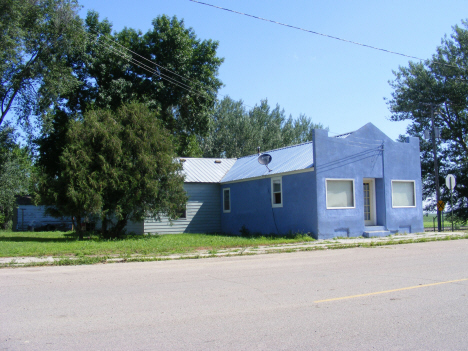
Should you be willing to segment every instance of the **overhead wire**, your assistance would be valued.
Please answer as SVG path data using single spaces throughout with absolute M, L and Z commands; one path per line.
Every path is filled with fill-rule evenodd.
M 156 63 L 141 55 L 124 46 L 108 36 L 94 32 L 92 33 L 88 33 L 89 36 L 94 39 L 101 38 L 101 37 L 109 41 L 118 45 L 123 49 L 135 55 L 140 57 L 154 65 L 171 73 L 183 79 L 202 86 L 202 83 L 189 78 L 183 76 L 161 65 Z M 189 88 L 183 88 L 193 92 L 193 88 L 186 84 L 178 81 L 161 72 L 158 72 L 154 69 L 146 65 L 132 57 L 132 59 L 138 67 L 143 68 L 138 64 L 144 65 L 150 70 L 161 76 L 161 78 L 167 80 L 173 84 L 179 86 L 178 83 L 185 85 L 185 86 Z M 223 97 L 227 97 L 227 96 L 214 91 L 208 87 L 203 87 L 208 89 L 208 93 L 215 93 L 219 96 Z M 255 107 L 243 103 L 243 105 L 252 109 Z M 107 44 L 101 43 L 103 45 L 107 45 L 109 48 L 112 45 L 108 43 Z M 112 47 L 111 50 L 115 52 L 116 51 Z M 94 38 L 91 36 L 93 35 L 97 36 Z
M 132 57 L 131 55 L 114 48 L 110 44 L 100 43 L 106 45 L 109 49 L 122 58 L 149 72 L 149 73 L 161 75 L 161 78 L 166 80 L 175 85 L 181 88 L 189 91 L 200 96 L 201 95 L 191 89 L 191 87 L 185 84 L 174 80 L 166 75 L 165 75 L 160 72 L 158 72 L 154 69 L 139 61 Z M 129 49 L 114 41 L 116 43 L 120 45 L 124 49 L 133 53 L 133 51 Z M 374 146 L 376 144 L 372 144 L 355 142 L 357 144 L 365 144 Z M 349 133 L 340 133 L 342 136 Z M 330 132 L 328 133 L 334 134 L 338 134 L 338 133 Z M 145 58 L 149 62 L 153 63 L 153 62 Z M 90 37 L 93 35 L 89 32 Z M 126 55 L 131 56 L 127 58 Z M 370 147 L 363 147 L 367 149 Z M 252 107 L 247 105 L 243 104 L 246 106 Z M 141 57 L 143 56 L 136 54 Z M 224 96 L 221 93 L 220 95 Z M 191 79 L 186 79 L 189 80 Z
M 237 11 L 196 0 L 189 0 L 189 1 L 203 5 L 242 15 L 256 19 L 299 30 L 313 34 L 353 44 L 388 53 L 422 61 L 425 61 L 425 59 L 385 49 L 366 44 L 361 43 L 353 41 L 330 35 L 310 30 L 276 21 L 253 15 Z M 434 61 L 434 63 L 454 68 L 458 68 L 460 67 L 449 64 L 441 62 Z M 461 80 L 466 80 L 465 78 Z
M 180 78 L 198 85 L 202 84 L 199 82 L 183 76 L 135 52 L 119 43 L 115 40 L 103 34 L 93 32 L 95 33 L 87 33 L 91 38 L 95 40 L 97 44 L 105 45 L 115 54 L 146 71 L 154 75 L 156 75 L 170 83 L 197 95 L 201 97 L 207 97 L 196 91 L 190 86 L 171 77 L 147 65 L 133 57 L 134 54 L 139 57 L 161 69 L 171 73 Z M 255 16 L 223 8 L 213 5 L 194 0 L 190 0 L 190 1 L 213 7 L 259 19 L 298 29 L 339 40 L 352 43 L 387 52 L 418 59 L 418 60 L 422 60 L 422 59 L 408 55 L 392 52 L 388 50 L 376 48 L 371 46 L 354 42 L 339 38 L 289 25 Z M 116 44 L 124 50 L 131 53 L 131 54 L 122 51 L 112 46 L 112 44 Z M 109 42 L 107 43 L 97 41 L 99 38 L 103 38 Z M 246 107 L 254 108 L 251 106 L 244 104 Z M 217 93 L 217 95 L 225 96 L 225 95 Z M 338 133 L 329 132 L 336 135 Z
M 178 81 L 174 78 L 167 75 L 147 65 L 136 59 L 130 54 L 124 52 L 112 46 L 111 44 L 97 41 L 98 35 L 94 38 L 91 33 L 88 33 L 91 38 L 96 39 L 97 44 L 105 45 L 109 49 L 115 54 L 146 71 L 152 74 L 152 75 L 156 75 L 172 84 L 177 86 L 201 97 L 207 98 L 202 94 L 207 92 L 197 91 L 188 85 L 182 82 Z M 118 44 L 125 49 L 141 57 L 143 57 L 135 53 L 131 50 L 114 41 L 117 45 Z M 163 68 L 181 77 L 181 76 L 161 66 Z M 147 59 L 145 59 L 153 64 L 155 63 Z M 186 79 L 191 81 L 189 78 L 184 78 Z M 104 37 L 106 36 L 102 35 Z
M 202 96 L 198 92 L 194 91 L 191 87 L 184 83 L 178 81 L 166 75 L 159 72 L 155 69 L 137 60 L 132 56 L 127 54 L 113 47 L 109 44 L 101 43 L 97 44 L 105 45 L 115 54 L 128 61 L 129 62 L 134 64 L 144 70 L 150 73 L 154 76 L 154 75 L 158 75 L 162 79 L 167 81 L 170 83 L 195 94 Z
M 174 79 L 166 75 L 159 72 L 155 69 L 150 67 L 142 62 L 137 60 L 130 56 L 130 58 L 127 58 L 125 53 L 109 45 L 108 44 L 108 48 L 115 53 L 121 57 L 128 60 L 129 62 L 133 63 L 139 67 L 154 75 L 158 75 L 162 79 L 164 79 L 171 83 L 172 83 L 182 88 L 190 91 L 193 92 L 192 88 L 188 85 L 184 83 L 177 81 Z
M 167 68 L 155 62 L 154 62 L 147 58 L 139 54 L 124 46 L 118 42 L 114 39 L 112 39 L 105 35 L 102 35 L 103 38 L 109 41 L 118 45 L 124 49 L 141 58 L 158 67 L 179 77 L 190 82 L 201 85 L 201 83 L 199 82 L 183 76 L 170 69 Z M 93 33 L 96 34 L 98 33 Z

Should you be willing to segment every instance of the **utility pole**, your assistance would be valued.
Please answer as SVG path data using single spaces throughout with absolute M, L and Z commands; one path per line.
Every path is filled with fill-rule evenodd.
M 436 201 L 438 205 L 440 198 L 439 173 L 438 167 L 438 163 L 436 143 L 436 133 L 434 113 L 434 109 L 437 104 L 431 103 L 422 103 L 420 104 L 430 106 L 431 110 L 431 136 L 433 149 L 434 163 L 435 184 L 436 190 Z M 442 232 L 441 219 L 441 213 L 437 205 L 437 212 L 438 232 Z

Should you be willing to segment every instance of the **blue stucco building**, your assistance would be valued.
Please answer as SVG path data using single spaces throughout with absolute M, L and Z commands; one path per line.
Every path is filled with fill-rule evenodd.
M 266 166 L 259 163 L 259 155 L 256 154 L 236 159 L 183 158 L 176 160 L 182 163 L 185 180 L 184 186 L 188 199 L 185 210 L 178 219 L 170 219 L 162 214 L 159 218 L 148 218 L 140 222 L 129 222 L 126 228 L 127 232 L 137 234 L 218 233 L 222 232 L 239 235 L 241 229 L 254 233 L 269 234 L 308 233 L 318 239 L 326 239 L 335 237 L 382 236 L 398 233 L 423 232 L 422 193 L 419 139 L 411 137 L 404 142 L 394 142 L 372 124 L 368 123 L 357 131 L 337 136 L 329 136 L 327 130 L 314 130 L 313 141 L 264 152 L 271 156 L 271 162 Z M 44 207 L 29 206 L 18 207 L 15 228 L 19 230 L 52 223 L 43 214 Z
M 408 138 L 405 143 L 393 141 L 372 124 L 368 123 L 357 131 L 331 138 L 326 130 L 315 130 L 313 142 L 267 151 L 273 157 L 268 167 L 258 162 L 258 154 L 237 159 L 220 183 L 221 230 L 226 233 L 238 234 L 240 229 L 244 228 L 253 233 L 272 234 L 283 234 L 291 232 L 311 233 L 315 238 L 324 239 L 336 237 L 375 236 L 423 231 L 422 189 L 418 138 Z

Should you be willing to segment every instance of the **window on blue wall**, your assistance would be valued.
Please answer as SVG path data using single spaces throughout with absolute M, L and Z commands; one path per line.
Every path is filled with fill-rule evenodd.
M 230 198 L 230 188 L 227 188 L 223 189 L 223 212 L 228 213 L 229 213 L 231 209 Z
M 326 179 L 326 192 L 327 208 L 330 209 L 351 208 L 355 208 L 354 201 L 354 179 Z
M 392 183 L 392 207 L 415 207 L 415 181 L 407 181 L 393 180 Z
M 271 185 L 272 205 L 274 207 L 282 207 L 283 203 L 282 192 L 282 178 L 280 177 L 276 177 L 271 179 Z

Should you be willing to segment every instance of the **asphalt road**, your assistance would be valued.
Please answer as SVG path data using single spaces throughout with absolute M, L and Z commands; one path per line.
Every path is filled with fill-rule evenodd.
M 1 269 L 0 274 L 0 350 L 318 350 L 468 350 L 468 239 L 381 247 L 262 255 L 241 257 L 85 266 Z

